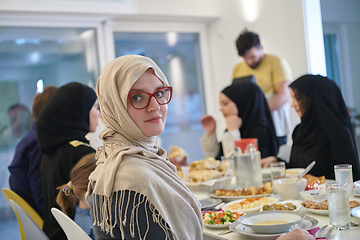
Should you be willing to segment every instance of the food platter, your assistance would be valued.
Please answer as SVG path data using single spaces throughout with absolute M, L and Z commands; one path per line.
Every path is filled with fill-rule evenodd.
M 263 194 L 257 195 L 238 196 L 218 196 L 214 194 L 216 193 L 211 193 L 211 195 L 210 196 L 214 198 L 218 198 L 225 202 L 236 201 L 234 200 L 243 199 L 250 198 L 265 197 L 270 196 L 274 193 Z
M 269 198 L 269 202 L 260 206 L 252 208 L 236 210 L 231 210 L 229 211 L 236 212 L 248 213 L 255 212 L 259 212 L 263 205 L 270 204 L 274 203 L 278 201 L 278 199 L 273 197 L 267 197 Z M 239 203 L 243 201 L 245 201 L 248 199 L 240 199 L 242 200 L 238 200 L 227 203 L 228 204 L 223 205 L 222 209 L 223 211 L 227 211 L 228 208 L 232 205 L 236 203 Z
M 299 210 L 302 206 L 302 201 L 300 200 L 283 200 L 285 201 L 276 202 L 276 204 L 282 204 L 291 203 L 295 205 L 296 207 L 296 209 L 292 211 L 296 211 Z M 261 208 L 260 211 L 263 211 L 263 208 Z

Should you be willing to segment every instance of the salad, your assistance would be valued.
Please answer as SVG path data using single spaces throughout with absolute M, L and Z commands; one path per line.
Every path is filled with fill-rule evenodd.
M 225 212 L 218 212 L 208 211 L 208 212 L 203 214 L 202 216 L 203 218 L 204 224 L 215 225 L 220 225 L 229 224 L 236 221 L 239 217 L 244 215 L 244 213 L 239 213 L 227 211 Z

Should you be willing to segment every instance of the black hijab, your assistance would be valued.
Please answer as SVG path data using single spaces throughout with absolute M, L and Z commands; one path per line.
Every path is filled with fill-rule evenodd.
M 354 180 L 358 180 L 360 176 L 359 162 L 352 127 L 347 109 L 340 90 L 334 81 L 319 75 L 304 75 L 289 85 L 293 90 L 297 99 L 300 104 L 300 110 L 304 112 L 301 118 L 301 122 L 295 129 L 293 133 L 293 145 L 290 158 L 290 167 L 305 167 L 314 160 L 318 162 L 310 172 L 310 173 L 316 176 L 320 176 L 324 175 L 327 179 L 335 179 L 334 174 L 334 165 L 339 164 L 352 164 Z M 302 105 L 304 100 L 306 104 Z
M 40 148 L 43 153 L 50 152 L 69 141 L 77 140 L 88 143 L 85 136 L 89 131 L 89 112 L 91 109 L 97 98 L 94 90 L 82 84 L 74 82 L 71 82 L 57 89 L 55 92 L 45 105 L 37 119 L 36 125 L 38 139 Z
M 238 115 L 242 120 L 242 125 L 239 130 L 240 130 L 242 138 L 252 138 L 255 136 L 253 134 L 255 130 L 262 129 L 266 132 L 267 138 L 270 139 L 268 146 L 264 146 L 267 148 L 268 156 L 276 156 L 279 148 L 277 139 L 270 110 L 266 99 L 262 91 L 256 84 L 248 82 L 233 82 L 230 86 L 226 87 L 222 92 L 232 101 L 235 103 L 238 109 Z M 261 139 L 258 139 L 259 143 L 259 149 L 261 153 L 260 144 Z M 268 157 L 262 155 L 262 157 Z

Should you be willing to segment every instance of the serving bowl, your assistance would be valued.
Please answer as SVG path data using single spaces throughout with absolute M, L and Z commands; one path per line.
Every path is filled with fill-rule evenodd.
M 303 191 L 299 192 L 300 196 L 305 200 L 322 201 L 327 199 L 326 190 L 324 189 L 313 189 L 315 190 L 311 190 Z
M 281 179 L 277 179 L 273 181 L 273 187 L 283 200 L 293 199 L 296 200 L 300 198 L 300 196 L 299 192 L 304 191 L 306 187 L 307 179 L 303 178 L 301 178 L 298 182 L 294 182 L 298 179 L 296 178 L 283 178 Z
M 305 216 L 304 214 L 296 212 L 290 211 L 264 211 L 262 212 L 250 213 L 239 218 L 237 221 L 243 225 L 252 229 L 254 232 L 266 234 L 270 234 L 281 233 L 289 231 L 292 227 L 301 221 Z

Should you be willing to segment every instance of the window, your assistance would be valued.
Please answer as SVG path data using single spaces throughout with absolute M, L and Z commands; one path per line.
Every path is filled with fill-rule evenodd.
M 203 132 L 200 122 L 201 117 L 205 111 L 203 91 L 203 84 L 199 44 L 199 33 L 158 32 L 121 32 L 115 31 L 114 36 L 116 58 L 123 55 L 134 54 L 142 55 L 152 59 L 157 63 L 164 73 L 174 90 L 172 99 L 170 103 L 165 130 L 161 136 L 162 147 L 168 151 L 171 145 L 176 145 L 182 147 L 191 157 L 190 161 L 202 159 L 202 151 L 199 143 L 199 139 Z
M 42 80 L 44 86 L 52 85 L 60 86 L 73 81 L 79 82 L 95 88 L 97 79 L 99 75 L 99 70 L 96 35 L 96 29 L 87 27 L 81 28 L 71 28 L 19 27 L 0 27 L 0 93 L 2 101 L 0 101 L 0 187 L 9 187 L 8 182 L 9 176 L 8 167 L 12 161 L 16 145 L 32 126 L 33 122 L 31 117 L 32 105 L 32 101 L 37 91 L 38 81 Z M 1 195 L 0 200 L 0 208 L 9 206 L 5 198 Z

